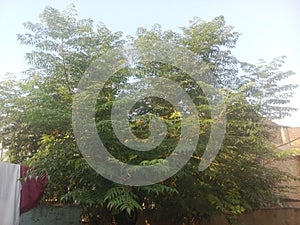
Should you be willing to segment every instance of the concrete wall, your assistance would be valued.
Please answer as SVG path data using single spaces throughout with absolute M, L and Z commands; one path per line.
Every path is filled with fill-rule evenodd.
M 44 207 L 39 207 L 32 210 L 21 215 L 21 220 L 20 225 L 81 225 L 81 209 L 77 207 L 65 206 L 58 206 L 54 207 L 42 206 Z
M 244 214 L 238 218 L 239 225 L 300 225 L 300 208 L 287 208 L 285 209 L 270 209 L 260 210 L 253 212 Z M 148 215 L 148 217 L 141 216 L 138 221 L 137 225 L 187 225 L 181 222 L 176 223 L 172 222 L 172 223 L 168 221 L 167 217 L 165 221 L 156 221 Z M 220 217 L 216 217 L 210 221 L 195 222 L 193 225 L 229 225 L 226 220 L 223 216 L 218 216 Z
M 260 210 L 250 213 L 243 214 L 243 215 L 238 218 L 238 223 L 239 221 L 241 225 L 299 225 L 300 223 L 300 209 L 290 208 L 286 208 L 288 209 L 270 209 Z M 207 225 L 229 225 L 223 217 L 219 217 L 214 220 L 210 223 L 204 224 Z
M 298 155 L 296 156 L 292 156 L 284 160 L 278 161 L 273 163 L 272 166 L 280 169 L 280 170 L 289 174 L 295 178 L 299 178 L 297 179 L 291 179 L 287 182 L 282 183 L 283 186 L 288 186 L 289 188 L 287 192 L 283 193 L 285 197 L 283 204 L 284 207 L 290 207 L 300 208 L 300 160 L 300 156 Z M 299 223 L 300 225 L 300 220 Z
M 80 221 L 81 210 L 80 208 L 67 206 L 61 207 L 48 207 L 44 206 L 32 210 L 26 213 L 21 216 L 21 225 L 83 225 Z M 244 214 L 238 217 L 239 225 L 300 225 L 300 208 L 281 208 L 279 209 L 266 209 Z M 154 219 L 154 215 L 148 214 L 141 214 L 138 220 L 137 225 L 187 225 L 184 223 L 179 221 L 176 223 L 170 221 L 171 218 L 163 218 L 159 221 Z M 223 215 L 214 218 L 210 221 L 194 222 L 193 225 L 229 225 Z M 104 225 L 111 225 L 111 223 L 108 223 Z

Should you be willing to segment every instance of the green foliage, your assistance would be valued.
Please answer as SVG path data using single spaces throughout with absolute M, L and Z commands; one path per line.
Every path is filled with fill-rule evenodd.
M 137 197 L 130 189 L 130 188 L 122 186 L 111 187 L 106 193 L 105 196 L 104 201 L 108 201 L 107 206 L 111 211 L 116 210 L 119 212 L 125 211 L 129 214 L 130 214 L 136 209 L 141 210 L 142 208 L 140 204 L 136 201 Z
M 279 71 L 280 67 L 284 64 L 285 57 L 281 56 L 274 59 L 269 63 L 267 63 L 263 60 L 260 61 L 258 66 L 247 63 L 241 63 L 241 68 L 244 73 L 242 77 L 242 81 L 241 85 L 243 90 L 242 90 L 248 98 L 248 100 L 252 105 L 256 105 L 257 109 L 262 115 L 271 119 L 280 119 L 290 115 L 290 112 L 297 110 L 294 108 L 285 106 L 290 102 L 290 98 L 293 94 L 293 90 L 298 86 L 294 84 L 284 84 L 280 83 L 280 81 L 291 76 L 295 73 L 291 71 Z
M 285 117 L 292 109 L 284 106 L 291 96 L 294 85 L 280 86 L 279 82 L 293 73 L 279 71 L 284 58 L 278 58 L 269 64 L 263 63 L 257 66 L 239 62 L 231 53 L 231 49 L 235 47 L 239 34 L 226 24 L 222 15 L 208 22 L 195 18 L 188 27 L 182 28 L 182 33 L 163 31 L 158 24 L 151 29 L 139 28 L 136 36 L 126 40 L 145 52 L 155 40 L 161 40 L 185 47 L 197 54 L 198 58 L 208 64 L 221 87 L 219 91 L 225 94 L 227 122 L 225 138 L 220 151 L 214 162 L 204 171 L 200 173 L 198 167 L 209 137 L 212 121 L 208 101 L 198 83 L 178 68 L 158 62 L 136 63 L 134 73 L 126 67 L 116 72 L 99 94 L 96 106 L 95 119 L 99 135 L 107 148 L 113 156 L 124 162 L 137 165 L 151 165 L 163 161 L 175 148 L 180 138 L 181 126 L 190 126 L 194 124 L 182 124 L 180 112 L 172 105 L 160 98 L 145 98 L 138 101 L 130 113 L 129 118 L 130 127 L 136 136 L 142 138 L 149 136 L 149 123 L 153 117 L 158 117 L 167 125 L 168 133 L 160 146 L 149 152 L 136 152 L 125 147 L 116 137 L 113 131 L 110 114 L 113 102 L 121 89 L 127 90 L 133 80 L 138 80 L 146 74 L 152 77 L 165 77 L 178 83 L 190 96 L 199 111 L 200 123 L 198 146 L 193 156 L 183 169 L 167 180 L 150 186 L 132 187 L 115 184 L 96 173 L 87 163 L 77 147 L 71 124 L 72 104 L 78 82 L 90 64 L 110 49 L 123 46 L 126 42 L 120 32 L 113 33 L 102 24 L 94 28 L 92 19 L 78 20 L 74 5 L 62 12 L 47 6 L 40 16 L 41 22 L 35 24 L 28 22 L 24 24 L 30 33 L 18 35 L 18 40 L 23 44 L 31 46 L 35 49 L 26 55 L 26 59 L 32 68 L 26 71 L 28 78 L 22 82 L 11 78 L 0 83 L 0 127 L 1 139 L 11 162 L 28 164 L 36 167 L 41 172 L 46 170 L 50 177 L 50 181 L 45 197 L 45 202 L 55 203 L 76 204 L 82 205 L 89 220 L 97 224 L 101 214 L 117 214 L 124 211 L 130 214 L 136 210 L 154 210 L 157 216 L 162 215 L 172 218 L 190 220 L 210 217 L 217 213 L 232 216 L 277 202 L 276 192 L 283 177 L 279 171 L 269 168 L 264 164 L 275 156 L 274 147 L 269 141 L 270 131 L 266 125 L 269 118 Z

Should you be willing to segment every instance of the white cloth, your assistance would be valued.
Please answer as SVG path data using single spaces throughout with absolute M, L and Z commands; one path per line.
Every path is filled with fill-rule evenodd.
M 20 172 L 20 165 L 13 164 L 9 163 L 0 162 L 0 225 L 19 225 L 20 219 L 20 199 L 21 191 Z

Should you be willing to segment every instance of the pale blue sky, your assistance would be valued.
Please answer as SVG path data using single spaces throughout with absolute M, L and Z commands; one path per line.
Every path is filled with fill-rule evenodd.
M 12 72 L 18 75 L 22 71 L 28 68 L 24 59 L 24 54 L 31 49 L 21 45 L 16 41 L 16 34 L 26 32 L 21 23 L 28 21 L 38 22 L 38 16 L 43 10 L 46 5 L 62 10 L 70 3 L 74 3 L 78 12 L 80 18 L 91 18 L 96 22 L 103 22 L 111 31 L 123 31 L 125 35 L 129 34 L 134 35 L 137 27 L 143 27 L 150 28 L 153 24 L 158 23 L 165 29 L 176 29 L 181 26 L 187 26 L 190 19 L 197 16 L 205 20 L 210 20 L 215 17 L 220 15 L 224 15 L 226 20 L 229 25 L 233 25 L 237 31 L 242 33 L 235 50 L 233 52 L 238 59 L 249 62 L 256 63 L 258 59 L 262 58 L 268 61 L 275 57 L 282 55 L 287 55 L 286 64 L 284 68 L 293 70 L 296 74 L 290 81 L 294 83 L 300 84 L 300 1 L 296 0 L 254 0 L 250 1 L 234 0 L 187 0 L 183 1 L 175 0 L 171 1 L 155 0 L 148 1 L 136 0 L 119 1 L 113 0 L 107 1 L 97 0 L 75 0 L 71 1 L 67 0 L 29 0 L 25 1 L 17 0 L 0 0 L 0 30 L 1 34 L 0 49 L 0 78 L 5 79 L 5 72 Z M 300 126 L 300 112 L 296 112 L 292 117 L 277 122 L 281 124 L 291 126 Z M 291 104 L 295 107 L 300 108 L 300 88 L 298 88 L 295 97 Z

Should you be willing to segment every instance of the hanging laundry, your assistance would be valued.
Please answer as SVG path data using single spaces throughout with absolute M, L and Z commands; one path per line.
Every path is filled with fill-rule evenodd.
M 19 225 L 20 219 L 20 202 L 21 186 L 21 182 L 19 181 L 20 177 L 20 165 L 13 164 L 9 163 L 5 163 L 0 161 L 0 225 Z
M 3 162 L 0 161 L 0 225 L 19 225 L 20 219 L 20 214 L 28 211 L 37 206 L 43 195 L 48 182 L 46 173 L 35 178 L 26 177 L 26 173 L 29 169 L 29 167 Z
M 29 167 L 25 166 L 21 166 L 22 189 L 21 192 L 20 213 L 24 213 L 36 207 L 39 202 L 43 196 L 45 188 L 46 188 L 48 182 L 47 175 L 43 174 L 37 177 L 32 178 L 26 177 L 26 173 L 29 169 Z

